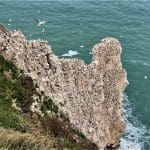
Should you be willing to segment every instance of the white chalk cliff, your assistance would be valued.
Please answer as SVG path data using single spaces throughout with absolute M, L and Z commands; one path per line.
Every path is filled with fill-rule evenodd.
M 7 31 L 0 25 L 0 53 L 6 58 L 10 60 L 27 75 L 31 77 L 37 86 L 37 90 L 42 91 L 48 96 L 50 96 L 57 105 L 59 107 L 59 111 L 63 112 L 69 120 L 73 128 L 77 129 L 81 132 L 90 140 L 98 145 L 99 149 L 114 148 L 119 144 L 119 141 L 124 131 L 125 125 L 123 118 L 123 106 L 122 108 L 123 100 L 123 92 L 128 82 L 127 83 L 126 71 L 122 67 L 120 58 L 121 52 L 121 46 L 118 40 L 109 37 L 104 39 L 99 43 L 94 46 L 92 51 L 93 55 L 92 62 L 88 65 L 84 63 L 84 61 L 77 59 L 59 59 L 52 51 L 50 47 L 46 42 L 39 40 L 32 40 L 28 41 L 20 31 Z

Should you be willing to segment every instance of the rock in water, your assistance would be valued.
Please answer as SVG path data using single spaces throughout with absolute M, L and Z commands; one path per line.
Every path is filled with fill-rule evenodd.
M 60 111 L 64 113 L 68 118 L 72 126 L 73 127 L 81 132 L 90 140 L 98 145 L 99 149 L 112 148 L 118 146 L 121 137 L 124 131 L 125 125 L 123 118 L 123 110 L 122 106 L 123 96 L 123 92 L 128 83 L 126 76 L 126 72 L 123 68 L 120 60 L 121 50 L 121 46 L 119 42 L 115 39 L 110 37 L 104 39 L 99 43 L 95 45 L 92 51 L 93 55 L 92 62 L 88 65 L 84 63 L 84 61 L 77 59 L 59 59 L 52 51 L 45 41 L 37 40 L 32 40 L 30 41 L 26 40 L 24 36 L 19 30 L 15 31 L 6 31 L 1 25 L 0 30 L 0 53 L 6 58 L 10 60 L 27 75 L 31 77 L 37 86 L 37 90 L 44 91 L 46 95 L 51 97 L 58 106 Z

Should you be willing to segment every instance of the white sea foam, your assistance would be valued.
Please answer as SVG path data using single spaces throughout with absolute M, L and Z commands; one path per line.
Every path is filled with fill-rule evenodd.
M 76 51 L 74 50 L 69 50 L 68 53 L 66 53 L 60 56 L 69 57 L 71 57 L 75 55 L 76 55 L 80 54 Z
M 125 95 L 124 104 L 125 112 L 125 116 L 126 128 L 124 137 L 121 139 L 121 143 L 120 150 L 144 150 L 144 142 L 145 144 L 148 143 L 150 140 L 150 130 L 145 127 L 137 118 L 132 115 L 132 108 L 131 104 L 128 99 L 127 95 Z M 132 118 L 132 124 L 129 120 L 129 118 Z

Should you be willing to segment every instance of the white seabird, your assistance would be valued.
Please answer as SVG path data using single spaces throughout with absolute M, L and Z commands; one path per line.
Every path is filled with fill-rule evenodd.
M 84 48 L 84 45 L 80 45 L 80 48 Z
M 143 77 L 146 79 L 148 79 L 148 77 L 146 76 Z
M 38 19 L 35 19 L 35 20 L 38 24 L 38 26 L 44 25 L 47 21 L 42 21 Z

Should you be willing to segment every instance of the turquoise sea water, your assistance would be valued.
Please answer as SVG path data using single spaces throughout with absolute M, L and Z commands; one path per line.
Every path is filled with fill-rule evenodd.
M 108 0 L 104 1 L 98 0 L 0 0 L 0 22 L 1 22 L 11 29 L 20 28 L 28 39 L 35 39 L 42 38 L 48 41 L 55 53 L 59 56 L 66 53 L 70 50 L 76 51 L 80 54 L 73 57 L 83 58 L 88 63 L 90 63 L 91 59 L 90 53 L 93 46 L 103 38 L 109 36 L 117 38 L 120 42 L 123 49 L 122 60 L 124 68 L 127 70 L 129 83 L 130 83 L 125 92 L 124 104 L 125 110 L 125 118 L 127 125 L 125 134 L 121 141 L 121 150 L 150 150 L 150 0 Z M 45 25 L 38 27 L 34 19 L 37 18 L 48 21 Z

